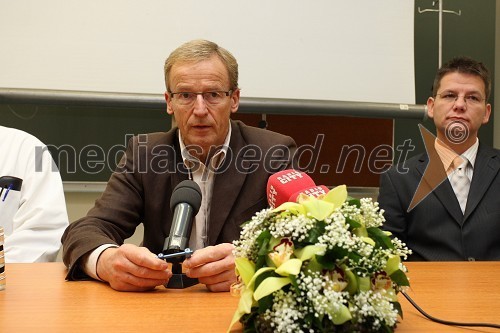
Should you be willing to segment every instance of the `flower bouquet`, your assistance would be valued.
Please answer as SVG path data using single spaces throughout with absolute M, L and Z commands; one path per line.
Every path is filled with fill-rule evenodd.
M 406 268 L 400 260 L 412 252 L 399 239 L 390 239 L 390 234 L 379 229 L 385 220 L 378 204 L 370 199 L 356 199 L 349 197 L 345 186 L 338 186 L 319 198 L 301 195 L 296 202 L 287 202 L 274 209 L 266 209 L 259 212 L 243 226 L 240 239 L 234 242 L 235 248 L 234 252 L 238 282 L 232 286 L 231 292 L 240 296 L 239 304 L 230 327 L 239 320 L 247 332 L 394 332 L 399 314 L 402 318 L 402 310 L 397 298 L 398 291 L 409 285 L 406 275 Z

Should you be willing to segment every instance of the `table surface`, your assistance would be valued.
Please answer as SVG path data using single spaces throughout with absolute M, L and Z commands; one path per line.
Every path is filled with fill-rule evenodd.
M 104 283 L 92 281 L 68 282 L 64 280 L 66 269 L 62 263 L 6 264 L 7 289 L 0 291 L 0 332 L 39 332 L 41 328 L 49 332 L 226 332 L 238 303 L 238 298 L 226 293 L 210 293 L 202 284 L 183 290 L 175 290 L 159 287 L 150 292 L 116 292 Z M 500 262 L 421 262 L 408 264 L 411 289 L 407 293 L 428 313 L 441 319 L 458 321 L 500 323 Z M 434 323 L 422 316 L 401 294 L 400 301 L 403 308 L 404 318 L 398 326 L 396 332 L 500 332 L 492 328 L 472 327 L 453 327 Z M 239 332 L 241 328 L 240 324 L 232 331 Z

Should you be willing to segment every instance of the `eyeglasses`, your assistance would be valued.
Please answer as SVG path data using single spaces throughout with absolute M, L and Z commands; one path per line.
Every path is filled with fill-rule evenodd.
M 435 94 L 438 96 L 445 102 L 448 103 L 455 103 L 458 99 L 459 97 L 463 97 L 466 104 L 470 106 L 474 105 L 478 105 L 482 103 L 485 99 L 481 95 L 473 93 L 474 94 L 459 95 L 455 93 L 450 92 L 446 92 L 441 94 Z
M 196 100 L 198 95 L 202 95 L 205 102 L 210 105 L 217 105 L 223 102 L 225 97 L 232 95 L 233 90 L 228 91 L 219 91 L 197 92 L 171 92 L 170 95 L 173 100 L 176 103 L 181 106 L 188 106 L 193 105 Z

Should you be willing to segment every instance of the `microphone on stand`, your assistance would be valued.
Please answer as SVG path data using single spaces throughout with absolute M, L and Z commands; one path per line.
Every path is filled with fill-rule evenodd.
M 173 191 L 170 203 L 171 210 L 173 210 L 173 218 L 169 236 L 165 239 L 164 246 L 164 250 L 157 257 L 172 263 L 172 276 L 169 281 L 165 286 L 166 288 L 181 289 L 197 284 L 198 280 L 186 276 L 182 271 L 182 263 L 185 258 L 189 258 L 193 252 L 187 247 L 188 245 L 194 218 L 198 212 L 201 205 L 202 197 L 200 187 L 193 180 L 185 180 L 178 184 Z
M 304 194 L 317 197 L 322 194 L 325 194 L 329 191 L 327 187 L 323 185 L 316 185 L 310 176 L 303 172 L 291 169 L 287 169 L 279 172 L 269 177 L 267 184 L 267 193 L 268 203 L 271 208 L 275 208 L 286 202 L 295 202 L 300 194 Z

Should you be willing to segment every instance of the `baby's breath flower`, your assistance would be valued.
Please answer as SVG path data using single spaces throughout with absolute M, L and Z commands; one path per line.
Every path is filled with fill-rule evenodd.
M 269 230 L 272 236 L 276 238 L 289 237 L 294 241 L 303 242 L 307 236 L 309 232 L 315 225 L 315 221 L 303 215 L 297 216 L 293 216 L 280 217 L 282 216 L 277 217 L 274 223 L 269 225 Z
M 258 250 L 256 246 L 256 240 L 260 233 L 269 225 L 268 217 L 271 211 L 270 209 L 264 209 L 254 215 L 251 220 L 244 225 L 242 230 L 240 234 L 240 239 L 233 242 L 235 246 L 233 253 L 234 257 L 243 257 L 247 258 L 251 260 L 256 260 Z
M 303 318 L 304 313 L 295 299 L 295 294 L 292 292 L 285 293 L 282 289 L 274 293 L 274 301 L 272 307 L 264 312 L 263 316 L 264 320 L 269 322 L 273 332 L 279 333 L 282 332 L 291 333 L 300 332 L 304 333 L 303 327 L 300 323 Z
M 267 295 L 268 308 L 261 309 L 247 318 L 253 318 L 244 325 L 254 325 L 259 331 L 286 332 L 303 332 L 330 331 L 340 319 L 349 321 L 340 330 L 361 327 L 371 330 L 393 330 L 396 323 L 398 313 L 392 303 L 395 291 L 404 290 L 406 283 L 398 286 L 398 280 L 392 280 L 386 271 L 389 266 L 392 272 L 397 269 L 406 274 L 407 269 L 401 262 L 394 269 L 394 257 L 405 259 L 411 252 L 403 242 L 396 238 L 389 239 L 392 245 L 388 246 L 388 236 L 379 230 L 374 230 L 384 224 L 383 210 L 379 209 L 378 203 L 369 198 L 359 200 L 359 206 L 345 202 L 321 221 L 317 221 L 311 213 L 300 214 L 301 209 L 280 211 L 265 209 L 255 214 L 252 219 L 243 225 L 240 239 L 234 242 L 235 248 L 233 253 L 236 258 L 245 258 L 255 264 L 255 271 L 265 265 L 265 274 L 278 279 L 290 279 L 282 288 Z M 254 280 L 255 286 L 245 286 L 242 280 L 234 287 L 253 292 L 263 281 L 260 277 Z M 290 275 L 292 265 L 280 270 L 292 261 L 300 272 L 296 275 Z M 251 271 L 253 266 L 247 261 L 245 269 Z M 259 299 L 259 308 L 263 305 Z M 251 308 L 253 313 L 258 308 Z
M 373 320 L 372 325 L 374 330 L 378 330 L 382 324 L 392 327 L 396 324 L 397 318 L 397 314 L 392 303 L 380 293 L 371 291 L 361 292 L 353 296 L 352 302 L 348 308 L 359 323 L 363 323 L 369 320 Z

